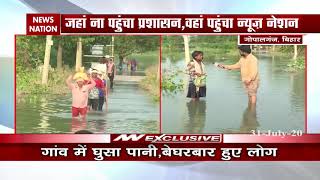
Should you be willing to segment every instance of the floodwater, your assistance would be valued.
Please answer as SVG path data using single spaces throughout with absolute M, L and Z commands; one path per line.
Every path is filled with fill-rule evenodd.
M 159 133 L 159 105 L 153 101 L 147 94 L 147 93 L 139 88 L 137 84 L 132 84 L 123 82 L 125 83 L 116 83 L 108 98 L 108 104 L 103 106 L 104 112 L 89 112 L 86 119 L 82 120 L 77 118 L 73 119 L 71 117 L 71 93 L 65 96 L 57 96 L 29 98 L 20 99 L 17 103 L 17 133 L 73 133 L 79 130 L 85 129 L 95 133 Z
M 257 103 L 257 107 L 248 107 L 248 99 L 240 79 L 240 71 L 227 71 L 219 69 L 212 65 L 213 61 L 209 62 L 204 59 L 207 73 L 207 97 L 195 102 L 190 101 L 186 96 L 186 86 L 184 92 L 172 93 L 163 93 L 162 98 L 162 133 L 252 133 L 253 130 L 262 132 L 273 131 L 282 131 L 296 133 L 299 131 L 305 132 L 305 72 L 290 73 L 284 71 L 288 62 L 290 62 L 290 58 L 282 56 L 270 56 L 261 54 L 257 56 L 259 61 L 260 81 L 260 86 L 258 90 Z M 172 60 L 168 58 L 163 61 L 163 71 L 174 69 L 184 70 L 185 64 L 184 60 Z M 238 58 L 225 58 L 213 60 L 227 64 L 232 64 L 237 62 Z M 187 75 L 181 74 L 177 77 L 187 82 Z

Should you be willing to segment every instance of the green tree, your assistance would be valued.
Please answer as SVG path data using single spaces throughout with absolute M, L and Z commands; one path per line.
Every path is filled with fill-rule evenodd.
M 118 55 L 119 59 L 119 64 L 122 65 L 123 61 L 124 58 L 134 53 L 141 53 L 147 51 L 155 50 L 159 48 L 160 44 L 160 41 L 159 36 L 115 36 L 115 53 Z
M 16 65 L 21 67 L 25 69 L 30 69 L 34 68 L 43 62 L 44 56 L 46 37 L 44 36 L 17 36 L 16 41 Z

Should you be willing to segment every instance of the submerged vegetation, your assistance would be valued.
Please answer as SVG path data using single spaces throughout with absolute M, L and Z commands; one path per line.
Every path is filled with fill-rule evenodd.
M 162 88 L 163 92 L 168 93 L 175 93 L 179 91 L 183 90 L 184 84 L 182 79 L 178 79 L 179 72 L 177 71 L 173 71 L 175 72 L 167 73 L 162 77 Z

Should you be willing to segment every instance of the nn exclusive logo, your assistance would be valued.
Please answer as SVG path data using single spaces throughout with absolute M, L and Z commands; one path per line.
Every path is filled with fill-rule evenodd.
M 194 134 L 190 135 L 184 134 L 172 135 L 171 133 L 170 135 L 166 134 L 151 134 L 153 135 L 147 134 L 118 134 L 120 135 L 115 134 L 111 136 L 112 140 L 112 142 L 139 142 L 160 143 L 221 143 L 222 141 L 222 134 Z

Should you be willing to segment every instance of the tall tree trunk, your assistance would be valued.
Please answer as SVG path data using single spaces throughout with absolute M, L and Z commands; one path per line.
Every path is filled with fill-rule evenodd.
M 189 43 L 189 36 L 187 35 L 183 35 L 184 42 L 185 54 L 185 60 L 186 64 L 188 64 L 190 60 L 190 56 Z
M 80 67 L 82 67 L 82 41 L 80 36 L 77 43 L 76 59 L 76 63 L 75 70 L 78 71 L 80 70 Z
M 42 84 L 47 84 L 48 82 L 49 65 L 50 61 L 50 55 L 52 43 L 52 35 L 47 35 L 46 38 L 46 44 L 45 53 L 43 69 L 42 74 Z
M 63 43 L 59 42 L 57 56 L 57 70 L 61 70 L 62 68 L 63 63 L 62 60 L 62 44 Z
M 293 59 L 296 60 L 297 58 L 298 52 L 297 48 L 298 50 L 297 45 L 294 45 L 294 54 Z

